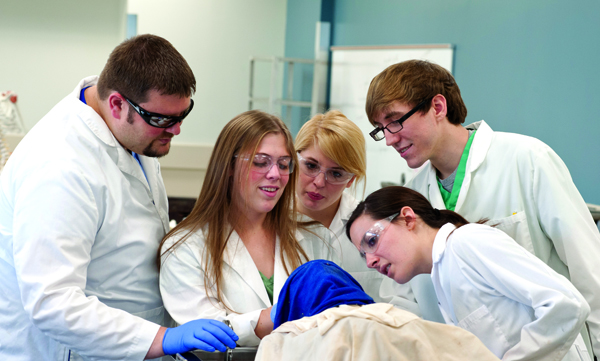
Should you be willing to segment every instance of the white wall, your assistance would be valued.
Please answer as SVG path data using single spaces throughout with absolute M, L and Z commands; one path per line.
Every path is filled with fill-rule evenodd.
M 79 80 L 89 75 L 99 74 L 111 50 L 125 38 L 125 25 L 126 0 L 94 1 L 68 0 L 0 0 L 0 91 L 12 90 L 18 94 L 18 103 L 26 128 L 29 129 L 59 101 L 75 88 Z
M 248 108 L 249 56 L 283 56 L 287 0 L 128 0 L 83 1 L 79 0 L 0 0 L 0 91 L 13 90 L 19 94 L 19 105 L 26 127 L 30 128 L 61 99 L 74 88 L 78 81 L 85 76 L 100 73 L 111 50 L 125 38 L 126 12 L 138 15 L 138 34 L 151 33 L 167 38 L 187 60 L 197 78 L 197 92 L 194 96 L 195 108 L 183 124 L 182 133 L 174 139 L 171 153 L 160 160 L 163 168 L 163 175 L 169 196 L 197 197 L 213 144 L 225 123 Z M 258 82 L 258 89 L 268 89 L 268 70 Z M 21 137 L 7 137 L 8 144 L 13 148 Z
M 173 145 L 170 154 L 160 159 L 163 177 L 169 196 L 182 197 L 198 197 L 212 148 L 222 128 L 231 118 L 248 109 L 248 93 L 250 70 L 249 61 L 251 56 L 283 56 L 284 50 L 287 0 L 129 0 L 127 12 L 137 15 L 138 34 L 149 33 L 159 35 L 170 41 L 186 59 L 196 76 L 197 90 L 194 96 L 194 108 L 183 124 L 181 134 L 173 139 Z M 255 89 L 261 90 L 268 89 L 269 72 L 263 66 Z
M 170 154 L 160 159 L 163 177 L 169 196 L 184 197 L 198 197 L 214 142 L 225 124 L 236 115 L 248 109 L 249 63 L 250 56 L 284 56 L 284 47 L 287 0 L 129 0 L 127 13 L 137 14 L 138 34 L 149 33 L 161 36 L 170 41 L 187 60 L 195 75 L 197 82 L 197 91 L 194 97 L 195 107 L 183 124 L 181 134 L 174 138 Z M 255 89 L 261 90 L 268 89 L 268 73 L 263 66 Z
M 128 13 L 138 14 L 138 34 L 151 33 L 165 37 L 183 54 L 195 74 L 197 81 L 197 92 L 194 97 L 195 107 L 184 123 L 181 134 L 174 139 L 174 143 L 213 144 L 225 123 L 238 114 L 248 109 L 249 65 L 249 56 L 284 56 L 285 27 L 287 0 L 128 0 Z M 269 74 L 265 74 L 262 81 L 266 81 Z

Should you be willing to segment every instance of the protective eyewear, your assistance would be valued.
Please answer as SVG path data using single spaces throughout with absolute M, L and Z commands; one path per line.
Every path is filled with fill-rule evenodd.
M 398 119 L 389 123 L 386 127 L 378 127 L 373 130 L 369 134 L 375 141 L 379 141 L 385 139 L 385 130 L 387 129 L 389 133 L 394 134 L 402 130 L 403 128 L 403 123 L 411 116 L 431 100 L 432 99 L 425 99 L 408 112 Z
M 346 184 L 355 174 L 346 171 L 342 169 L 336 168 L 328 168 L 322 171 L 320 166 L 317 162 L 309 160 L 304 158 L 298 153 L 299 163 L 299 167 L 302 172 L 306 175 L 313 178 L 317 177 L 321 173 L 323 173 L 325 179 L 328 183 L 337 185 L 340 184 Z
M 372 253 L 376 252 L 379 245 L 379 239 L 383 236 L 384 232 L 389 225 L 399 214 L 399 212 L 384 219 L 378 221 L 366 232 L 361 241 L 360 253 L 364 258 L 366 253 Z
M 170 116 L 164 115 L 157 113 L 150 112 L 146 110 L 128 98 L 124 96 L 124 98 L 131 106 L 144 120 L 148 124 L 154 127 L 161 128 L 168 128 L 178 123 L 181 123 L 184 119 L 191 111 L 194 105 L 193 99 L 190 99 L 190 105 L 181 116 Z
M 292 173 L 294 169 L 294 163 L 292 158 L 287 156 L 285 157 L 281 157 L 274 161 L 271 156 L 264 154 L 256 154 L 253 159 L 251 165 L 250 169 L 255 172 L 265 174 L 269 172 L 276 163 L 280 175 L 283 176 L 288 175 Z M 250 159 L 248 158 L 240 157 L 240 159 L 247 161 Z M 236 154 L 235 157 L 239 157 Z

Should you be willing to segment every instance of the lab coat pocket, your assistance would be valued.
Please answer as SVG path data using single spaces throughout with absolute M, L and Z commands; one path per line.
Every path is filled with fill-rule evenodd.
M 504 334 L 493 316 L 484 304 L 482 306 L 461 320 L 459 322 L 457 326 L 470 332 L 480 339 L 485 346 L 500 359 L 510 347 L 510 346 Z
M 504 232 L 517 242 L 519 244 L 531 253 L 535 255 L 534 249 L 530 234 L 526 215 L 525 211 L 520 211 L 512 214 L 511 216 L 499 219 L 489 220 L 486 224 L 494 227 Z
M 591 357 L 580 333 L 575 340 L 568 353 L 563 359 L 563 361 L 591 361 Z

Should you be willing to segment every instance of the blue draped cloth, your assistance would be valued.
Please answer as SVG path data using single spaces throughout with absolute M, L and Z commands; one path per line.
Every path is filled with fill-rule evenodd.
M 276 307 L 276 314 L 274 318 L 274 329 L 286 322 L 314 315 L 330 308 L 345 304 L 350 305 L 362 305 L 374 303 L 373 299 L 365 293 L 359 283 L 349 274 L 333 262 L 324 260 L 315 260 L 306 263 L 297 268 L 289 277 L 281 290 Z

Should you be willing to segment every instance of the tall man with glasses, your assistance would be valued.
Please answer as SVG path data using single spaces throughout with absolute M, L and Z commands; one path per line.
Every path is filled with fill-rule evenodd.
M 195 78 L 186 61 L 168 41 L 157 36 L 143 35 L 125 41 L 115 48 L 100 76 L 86 78 L 29 131 L 13 153 L 0 178 L 0 335 L 0 360 L 79 360 L 83 358 L 110 360 L 141 360 L 198 348 L 225 351 L 225 346 L 234 347 L 237 336 L 225 324 L 212 320 L 196 320 L 175 328 L 163 327 L 169 323 L 159 292 L 157 258 L 159 243 L 168 230 L 167 198 L 157 159 L 169 152 L 172 137 L 179 134 L 181 123 L 193 108 L 191 96 L 196 86 Z
M 600 259 L 600 235 L 585 203 L 573 182 L 565 164 L 551 148 L 535 138 L 511 133 L 494 132 L 483 120 L 463 127 L 467 112 L 458 86 L 450 73 L 436 64 L 419 60 L 411 60 L 390 66 L 372 80 L 367 94 L 366 113 L 372 125 L 376 127 L 370 134 L 376 142 L 385 139 L 386 145 L 394 147 L 411 168 L 422 167 L 406 185 L 424 195 L 435 208 L 454 210 L 472 222 L 484 219 L 504 231 L 524 247 L 571 281 L 584 296 L 592 310 L 587 323 L 595 354 L 600 355 L 600 274 L 596 265 Z M 438 319 L 435 295 L 430 298 L 431 280 L 427 277 L 419 277 L 411 286 L 425 318 Z

